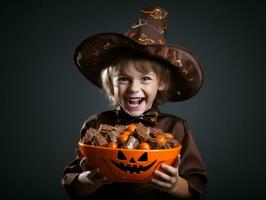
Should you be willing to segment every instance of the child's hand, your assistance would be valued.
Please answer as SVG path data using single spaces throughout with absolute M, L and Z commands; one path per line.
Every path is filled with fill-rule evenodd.
M 180 154 L 179 154 L 173 166 L 167 165 L 168 164 L 163 164 L 162 163 L 161 168 L 163 171 L 157 170 L 154 171 L 154 178 L 152 178 L 151 182 L 156 188 L 160 190 L 171 194 L 175 193 L 176 190 L 178 190 L 178 183 L 180 178 L 178 168 L 179 168 L 180 160 Z
M 106 178 L 107 177 L 103 177 L 99 176 L 100 169 L 98 168 L 88 170 L 87 167 L 87 162 L 88 160 L 85 156 L 80 162 L 80 167 L 82 168 L 83 172 L 79 174 L 78 179 L 78 180 L 86 189 L 88 193 L 89 194 L 93 192 L 99 188 L 103 185 L 109 183 Z

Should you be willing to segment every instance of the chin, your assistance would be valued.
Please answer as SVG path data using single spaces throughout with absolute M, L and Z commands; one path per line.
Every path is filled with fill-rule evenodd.
M 126 112 L 131 116 L 133 117 L 137 117 L 143 114 L 145 111 L 140 110 L 138 111 L 131 111 L 127 110 Z
M 143 112 L 128 112 L 129 115 L 133 117 L 137 117 L 143 114 Z

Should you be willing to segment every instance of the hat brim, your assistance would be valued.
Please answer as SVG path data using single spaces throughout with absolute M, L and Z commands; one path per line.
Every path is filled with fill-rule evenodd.
M 172 77 L 168 93 L 168 101 L 182 101 L 193 97 L 200 89 L 203 83 L 203 72 L 200 64 L 194 55 L 184 48 L 183 47 L 166 44 L 162 45 L 142 45 L 124 35 L 116 33 L 102 33 L 90 37 L 83 41 L 77 48 L 74 56 L 75 62 L 80 72 L 91 82 L 95 85 L 101 88 L 100 75 L 102 70 L 110 65 L 109 61 L 106 57 L 114 52 L 118 49 L 124 49 L 122 48 L 130 49 L 149 56 L 165 63 L 172 71 L 171 75 Z

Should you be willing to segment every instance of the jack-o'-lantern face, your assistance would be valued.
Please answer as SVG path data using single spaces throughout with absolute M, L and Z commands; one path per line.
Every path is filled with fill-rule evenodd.
M 96 168 L 100 168 L 99 175 L 106 177 L 109 181 L 130 182 L 147 183 L 153 175 L 154 170 L 159 169 L 161 163 L 172 165 L 181 149 L 181 146 L 177 148 L 162 150 L 139 150 L 123 149 L 104 147 L 91 146 L 83 144 L 80 144 L 80 149 L 83 156 L 89 157 L 91 162 L 87 162 L 87 167 L 92 169 Z
M 126 156 L 123 152 L 119 150 L 118 152 L 116 161 L 115 161 L 111 159 L 111 161 L 114 165 L 116 167 L 124 172 L 126 172 L 132 174 L 134 173 L 139 174 L 148 170 L 155 164 L 157 160 L 152 161 L 148 161 L 148 154 L 149 153 L 145 152 L 136 160 L 134 157 L 128 158 Z

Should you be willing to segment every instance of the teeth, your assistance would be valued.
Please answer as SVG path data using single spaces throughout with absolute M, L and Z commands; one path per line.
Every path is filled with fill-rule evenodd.
M 140 101 L 142 99 L 129 99 L 129 101 L 136 102 Z
M 142 99 L 140 98 L 128 98 L 129 100 L 134 101 L 140 101 Z
M 136 103 L 140 104 L 142 100 L 142 98 L 128 98 L 128 101 L 133 104 L 137 104 Z
M 137 102 L 141 101 L 141 98 L 129 98 L 127 99 L 131 102 Z

